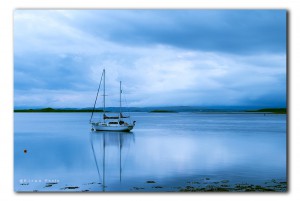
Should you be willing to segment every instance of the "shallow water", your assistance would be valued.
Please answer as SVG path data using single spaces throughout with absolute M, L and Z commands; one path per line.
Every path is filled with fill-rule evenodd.
M 90 113 L 15 113 L 14 138 L 14 185 L 15 191 L 175 191 L 187 185 L 198 183 L 205 185 L 215 183 L 224 183 L 235 184 L 239 183 L 258 184 L 263 184 L 273 179 L 286 181 L 286 115 L 268 114 L 225 114 L 181 113 L 131 113 L 132 118 L 138 122 L 131 133 L 111 132 L 91 132 L 89 122 Z

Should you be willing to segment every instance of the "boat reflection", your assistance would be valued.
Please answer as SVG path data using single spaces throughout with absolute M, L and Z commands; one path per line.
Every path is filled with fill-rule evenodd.
M 115 182 L 118 180 L 121 185 L 122 179 L 122 172 L 125 168 L 127 156 L 131 148 L 134 143 L 134 134 L 131 132 L 116 132 L 94 131 L 90 133 L 90 141 L 93 154 L 99 178 L 99 183 L 101 183 L 102 191 L 105 191 L 106 187 L 107 180 L 111 180 L 111 182 Z

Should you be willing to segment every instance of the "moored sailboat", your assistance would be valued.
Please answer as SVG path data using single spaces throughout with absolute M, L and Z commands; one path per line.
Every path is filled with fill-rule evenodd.
M 105 105 L 106 94 L 105 93 L 105 70 L 104 68 L 99 85 L 95 102 L 93 110 L 90 121 L 90 123 L 92 126 L 92 130 L 99 131 L 123 131 L 127 132 L 131 131 L 134 127 L 135 125 L 135 121 L 131 122 L 130 117 L 131 116 L 124 116 L 122 113 L 122 84 L 120 80 L 120 89 L 119 94 L 120 92 L 120 98 L 119 103 L 120 103 L 119 107 L 119 111 L 118 115 L 114 116 L 110 116 L 106 114 Z M 99 92 L 99 90 L 101 86 L 102 79 L 103 77 L 103 111 L 102 120 L 97 122 L 93 122 L 92 120 Z

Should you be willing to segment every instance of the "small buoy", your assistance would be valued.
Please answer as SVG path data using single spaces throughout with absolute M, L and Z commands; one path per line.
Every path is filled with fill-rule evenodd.
M 27 150 L 25 148 L 24 151 L 25 155 L 27 152 Z

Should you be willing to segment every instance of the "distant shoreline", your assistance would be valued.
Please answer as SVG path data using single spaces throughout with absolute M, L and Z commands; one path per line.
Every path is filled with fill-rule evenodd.
M 281 114 L 286 114 L 286 108 L 262 108 L 264 109 L 254 110 L 246 110 L 246 112 L 253 112 L 266 113 Z
M 220 113 L 236 114 L 240 113 L 257 114 L 255 113 L 272 114 L 286 114 L 286 108 L 261 108 L 263 109 L 251 110 L 224 110 L 220 109 L 216 110 L 212 109 L 194 110 L 196 111 L 190 110 L 182 110 L 178 111 L 174 110 L 159 109 L 145 110 L 133 110 L 129 112 L 138 112 L 159 113 L 173 113 L 186 112 L 207 113 L 215 114 Z M 46 113 L 81 113 L 85 112 L 90 113 L 94 111 L 95 112 L 103 112 L 103 110 L 101 109 L 96 109 L 94 110 L 89 108 L 77 109 L 60 109 L 58 108 L 56 109 L 48 107 L 49 108 L 29 109 L 14 109 L 14 112 L 19 113 L 37 113 L 41 112 Z M 108 112 L 114 112 L 112 111 L 105 111 Z
M 14 112 L 26 113 L 43 112 L 49 113 L 50 112 L 65 112 L 63 113 L 68 112 L 93 112 L 93 110 L 91 109 L 59 109 L 47 108 L 43 108 L 41 109 L 15 109 Z M 103 110 L 95 109 L 94 112 L 103 112 Z
M 167 110 L 154 110 L 150 111 L 150 113 L 177 113 L 177 111 Z

